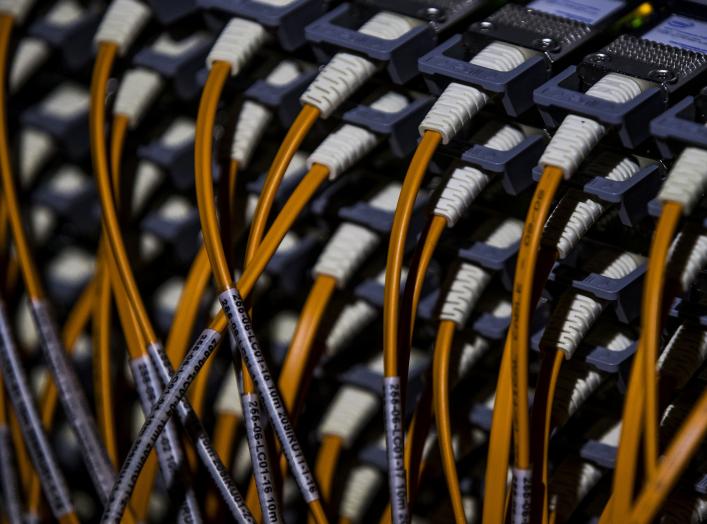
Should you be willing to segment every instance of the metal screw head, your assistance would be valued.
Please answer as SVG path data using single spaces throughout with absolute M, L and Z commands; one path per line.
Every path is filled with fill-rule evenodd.
M 480 30 L 485 31 L 489 31 L 493 29 L 493 23 L 489 21 L 482 21 L 479 25 Z
M 591 54 L 586 57 L 586 61 L 596 64 L 607 62 L 611 59 L 610 58 L 607 54 L 601 53 L 593 53 L 595 54 Z
M 656 69 L 650 71 L 648 76 L 652 80 L 661 83 L 674 83 L 677 79 L 676 75 L 671 71 L 667 69 Z
M 545 51 L 552 51 L 558 48 L 557 42 L 553 38 L 547 37 L 543 37 L 545 38 L 538 39 L 533 42 L 536 46 Z
M 425 19 L 431 22 L 439 22 L 443 20 L 445 16 L 444 11 L 437 7 L 431 6 L 425 9 L 423 15 Z

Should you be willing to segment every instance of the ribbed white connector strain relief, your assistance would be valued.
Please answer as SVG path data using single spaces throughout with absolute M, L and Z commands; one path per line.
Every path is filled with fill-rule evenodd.
M 114 108 L 114 113 L 128 117 L 131 126 L 137 125 L 143 116 L 148 107 L 153 103 L 163 86 L 163 82 L 160 75 L 150 70 L 140 68 L 128 71 L 124 76 L 117 93 Z
M 369 421 L 375 414 L 379 406 L 379 400 L 377 396 L 367 391 L 351 386 L 343 386 L 337 393 L 326 412 L 319 429 L 319 436 L 329 435 L 341 437 L 344 447 L 350 447 Z
M 106 12 L 97 30 L 94 40 L 95 44 L 106 43 L 113 43 L 117 45 L 120 54 L 124 54 L 137 37 L 139 33 L 147 22 L 150 14 L 149 9 L 141 3 L 135 0 L 113 0 Z
M 253 56 L 258 49 L 264 44 L 269 34 L 260 24 L 239 18 L 232 18 L 221 33 L 206 57 L 206 65 L 211 69 L 215 62 L 227 62 L 231 67 L 231 76 L 237 75 L 243 67 Z
M 555 348 L 564 352 L 566 359 L 570 359 L 585 336 L 604 309 L 604 303 L 581 293 L 568 292 L 561 297 L 554 313 L 549 320 L 541 340 L 541 347 L 548 348 Z
M 633 157 L 625 157 L 612 153 L 602 153 L 594 159 L 582 166 L 581 173 L 593 177 L 602 177 L 614 181 L 623 181 L 627 180 L 636 174 L 641 167 Z
M 679 203 L 683 206 L 685 214 L 689 214 L 704 193 L 707 186 L 707 151 L 699 148 L 689 147 L 684 150 L 673 166 L 658 195 L 659 199 L 664 203 L 670 201 Z
M 401 188 L 401 184 L 397 183 L 389 183 L 372 197 L 369 203 L 374 208 L 389 212 L 395 211 L 399 197 Z
M 378 137 L 369 131 L 355 125 L 345 124 L 336 131 L 327 136 L 323 142 L 311 153 L 307 160 L 307 165 L 310 169 L 315 163 L 326 166 L 329 170 L 329 179 L 334 180 L 372 150 L 378 144 Z
M 446 219 L 448 227 L 454 227 L 468 207 L 488 184 L 490 180 L 490 176 L 475 168 L 468 166 L 455 169 L 438 198 L 433 213 Z
M 368 325 L 376 318 L 377 314 L 375 308 L 368 303 L 362 300 L 358 300 L 352 304 L 345 306 L 334 323 L 326 339 L 326 348 L 327 356 L 333 356 L 343 349 L 348 344 Z
M 484 145 L 492 149 L 503 151 L 508 151 L 520 143 L 525 137 L 522 131 L 511 125 L 505 125 L 501 128 L 486 141 Z
M 650 82 L 618 73 L 609 73 L 603 77 L 596 83 L 587 90 L 586 94 L 599 98 L 617 103 L 625 103 L 635 98 L 654 84 Z
M 481 91 L 473 87 L 451 82 L 445 89 L 425 116 L 418 128 L 421 135 L 428 131 L 438 132 L 442 137 L 443 144 L 448 144 L 453 137 L 476 115 L 487 102 L 489 97 Z
M 495 41 L 485 47 L 470 60 L 470 63 L 485 68 L 505 72 L 511 71 L 522 64 L 527 60 L 538 53 L 532 50 L 504 42 L 499 41 Z
M 413 18 L 386 11 L 381 11 L 373 16 L 360 27 L 357 31 L 363 34 L 386 40 L 394 40 L 404 35 L 414 28 L 422 24 L 420 20 Z
M 523 229 L 523 221 L 513 218 L 505 218 L 499 223 L 494 225 L 493 229 L 485 233 L 482 238 L 485 243 L 493 247 L 501 249 L 509 247 L 520 240 Z
M 490 176 L 473 167 L 465 166 L 454 171 L 445 186 L 437 201 L 433 213 L 446 218 L 448 227 L 453 227 L 469 206 L 486 186 L 490 180 Z M 487 140 L 484 145 L 497 150 L 509 150 L 522 141 L 524 137 L 523 133 L 509 125 L 503 127 Z
M 462 379 L 466 375 L 488 350 L 489 346 L 488 340 L 476 334 L 471 341 L 465 342 L 462 348 L 458 366 L 454 369 L 450 370 L 454 373 L 455 378 L 454 381 L 455 383 Z
M 565 178 L 569 179 L 573 175 L 589 153 L 596 145 L 606 132 L 606 128 L 594 120 L 574 115 L 568 115 L 560 125 L 541 158 L 539 162 L 541 167 L 554 166 L 562 169 Z M 650 86 L 647 82 L 616 73 L 609 73 L 587 90 L 586 94 L 591 96 L 618 103 L 626 102 L 634 98 Z
M 343 492 L 342 497 L 340 511 L 341 516 L 350 520 L 354 523 L 360 522 L 363 518 L 366 511 L 370 506 L 371 501 L 379 491 L 382 485 L 382 475 L 376 468 L 366 465 L 362 465 L 353 469 Z
M 633 342 L 629 332 L 624 326 L 617 326 L 612 324 L 600 323 L 586 336 L 586 340 L 589 345 L 599 346 L 604 347 L 611 351 L 622 351 L 628 348 Z
M 28 187 L 32 182 L 37 174 L 55 150 L 55 148 L 52 138 L 46 133 L 30 128 L 21 130 L 20 141 L 19 175 L 22 187 Z
M 458 328 L 462 328 L 465 324 L 473 308 L 490 280 L 491 276 L 487 271 L 475 265 L 466 263 L 462 263 L 457 271 L 454 279 L 448 291 L 440 313 L 440 319 L 454 322 Z
M 690 409 L 691 405 L 687 404 L 687 399 L 683 398 L 678 398 L 675 402 L 669 405 L 665 410 L 660 421 L 661 431 L 661 439 L 665 439 L 669 443 L 687 416 Z
M 584 270 L 599 274 L 602 276 L 613 279 L 620 279 L 626 277 L 647 260 L 643 256 L 629 252 L 617 253 L 607 250 L 600 251 L 584 265 Z
M 680 277 L 679 281 L 683 292 L 687 291 L 691 286 L 698 274 L 707 264 L 707 233 L 700 231 L 690 230 L 688 231 L 681 231 L 676 237 L 671 246 L 668 265 L 669 273 L 672 268 L 681 269 Z
M 247 168 L 251 158 L 271 119 L 272 115 L 270 110 L 258 103 L 246 99 L 243 104 L 235 127 L 231 151 L 231 158 L 237 162 L 240 168 Z
M 379 111 L 389 113 L 396 113 L 404 109 L 409 103 L 408 98 L 399 93 L 393 92 L 387 92 L 372 103 L 370 104 L 370 108 Z
M 378 245 L 380 239 L 379 235 L 362 226 L 345 222 L 340 225 L 324 249 L 313 269 L 314 275 L 327 275 L 335 278 L 339 287 L 344 288 L 351 277 L 360 267 L 362 263 Z
M 560 259 L 564 259 L 574 248 L 580 240 L 601 216 L 605 208 L 604 204 L 599 201 L 594 197 L 586 194 L 579 190 L 570 188 L 561 199 L 553 211 L 545 225 L 542 241 L 543 245 L 556 249 Z
M 346 100 L 375 73 L 376 67 L 371 61 L 356 55 L 340 52 L 333 56 L 307 88 L 300 98 L 300 102 L 317 108 L 320 112 L 321 118 L 326 119 Z
M 674 491 L 665 504 L 662 511 L 663 515 L 659 521 L 662 524 L 702 524 L 707 521 L 707 498 L 703 495 L 696 493 L 688 488 Z
M 541 157 L 539 164 L 542 168 L 549 166 L 554 166 L 562 169 L 565 178 L 570 178 L 589 153 L 604 135 L 606 130 L 604 126 L 587 118 L 569 114 L 561 123 Z
M 439 97 L 425 117 L 418 128 L 421 135 L 426 131 L 435 131 L 441 134 L 443 143 L 447 144 L 480 110 L 489 100 L 488 95 L 473 87 L 451 82 Z M 510 44 L 499 42 L 492 42 L 471 59 L 469 63 L 497 71 L 509 71 L 522 64 L 533 52 Z
M 707 497 L 686 488 L 672 494 L 665 505 L 663 511 L 663 515 L 660 521 L 661 524 L 701 524 L 707 521 Z
M 550 485 L 551 493 L 549 504 L 551 509 L 556 513 L 559 522 L 565 522 L 569 520 L 577 507 L 584 499 L 590 491 L 600 480 L 602 476 L 602 469 L 588 462 L 570 459 L 563 462 L 553 474 Z
M 678 389 L 684 387 L 693 375 L 702 365 L 707 357 L 707 331 L 695 326 L 681 324 L 676 331 L 658 360 L 657 366 L 661 376 L 670 376 Z
M 18 24 L 22 23 L 26 17 L 29 11 L 35 2 L 35 0 L 0 0 L 0 13 L 12 16 Z
M 27 81 L 39 68 L 47 59 L 51 53 L 51 48 L 43 41 L 36 38 L 28 37 L 22 39 L 18 45 L 12 63 L 8 81 L 10 92 L 14 93 L 24 85 Z
M 275 86 L 280 86 L 288 84 L 297 78 L 301 74 L 301 69 L 296 62 L 289 60 L 283 60 L 268 74 L 265 80 L 269 84 Z
M 239 18 L 232 18 L 221 33 L 211 49 L 206 59 L 207 66 L 211 68 L 216 61 L 229 63 L 231 76 L 238 74 L 246 63 L 250 60 L 257 50 L 263 45 L 267 38 L 267 31 L 258 23 Z
M 557 385 L 555 407 L 554 412 L 558 414 L 557 417 L 559 425 L 564 424 L 569 418 L 575 414 L 582 405 L 598 388 L 603 380 L 603 375 L 596 371 L 585 367 L 575 366 L 567 365 L 567 371 L 560 374 Z
M 225 375 L 223 382 L 216 401 L 215 409 L 217 413 L 226 413 L 242 417 L 243 413 L 236 376 L 233 370 L 228 370 Z

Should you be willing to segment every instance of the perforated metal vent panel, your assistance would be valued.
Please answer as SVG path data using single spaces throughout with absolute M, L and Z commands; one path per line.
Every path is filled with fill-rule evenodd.
M 589 26 L 583 23 L 549 14 L 534 10 L 526 7 L 513 4 L 508 4 L 487 18 L 487 22 L 518 29 L 523 29 L 537 34 L 539 38 L 551 38 L 564 46 L 568 46 L 580 40 L 589 34 L 591 30 Z

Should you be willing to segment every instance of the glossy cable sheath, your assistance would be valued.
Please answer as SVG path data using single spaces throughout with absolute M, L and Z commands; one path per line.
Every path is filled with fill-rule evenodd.
M 0 301 L 0 365 L 9 397 L 14 407 L 33 464 L 40 477 L 45 496 L 53 515 L 57 520 L 78 523 L 65 479 L 60 470 L 46 435 L 43 430 L 38 413 L 33 403 L 29 384 L 12 337 L 4 303 Z
M 657 461 L 659 454 L 659 413 L 656 362 L 658 357 L 661 334 L 662 307 L 669 250 L 682 214 L 682 206 L 674 202 L 666 202 L 663 207 L 651 246 L 642 303 L 641 322 L 641 334 L 643 354 L 643 368 L 645 387 L 645 425 L 644 462 L 646 479 L 651 480 L 656 473 Z
M 27 292 L 30 298 L 33 317 L 38 329 L 44 352 L 68 420 L 77 436 L 84 444 L 81 448 L 85 462 L 97 490 L 102 497 L 107 496 L 113 481 L 114 474 L 109 460 L 101 443 L 86 400 L 79 386 L 79 382 L 58 339 L 55 326 L 44 298 L 44 294 L 32 256 L 20 213 L 9 156 L 5 91 L 5 79 L 7 75 L 7 58 L 10 35 L 13 23 L 12 17 L 3 14 L 0 18 L 0 97 L 0 176 L 2 177 L 3 197 L 8 209 L 8 219 Z
M 507 503 L 507 477 L 512 435 L 512 413 L 511 360 L 510 351 L 511 337 L 509 332 L 506 337 L 499 370 L 496 388 L 489 441 L 485 478 L 486 491 L 483 508 L 483 524 L 504 522 Z M 539 254 L 538 262 L 534 278 L 532 304 L 536 306 L 554 263 L 557 258 L 557 252 L 541 250 Z
M 398 328 L 400 284 L 405 242 L 416 198 L 429 163 L 442 138 L 439 133 L 426 131 L 416 150 L 405 178 L 398 201 L 391 231 L 386 267 L 384 306 L 384 407 L 386 418 L 386 444 L 392 520 L 396 524 L 405 524 L 408 520 L 408 511 L 406 477 L 404 462 L 404 445 L 402 407 L 402 395 L 398 365 Z
M 509 329 L 511 340 L 510 351 L 513 401 L 514 457 L 514 466 L 511 511 L 511 520 L 514 524 L 526 522 L 526 516 L 530 509 L 531 476 L 529 411 L 528 396 L 528 362 L 529 328 L 533 308 L 532 299 L 533 285 L 540 242 L 545 223 L 550 212 L 554 196 L 563 178 L 563 171 L 554 167 L 546 167 L 534 193 L 526 219 L 520 244 L 514 279 L 511 324 Z
M 691 459 L 703 443 L 707 429 L 707 392 L 703 392 L 697 402 L 669 445 L 665 453 L 660 459 L 656 472 L 644 487 L 631 511 L 629 522 L 633 524 L 647 524 L 653 521 L 657 513 Z
M 534 395 L 534 402 L 531 415 L 531 452 L 534 471 L 532 489 L 532 499 L 530 519 L 531 523 L 547 523 L 548 515 L 549 480 L 548 461 L 549 440 L 552 429 L 552 419 L 553 403 L 562 364 L 566 358 L 563 351 L 558 350 L 553 352 L 544 352 L 543 354 Z
M 145 349 L 160 347 L 150 356 L 157 369 L 165 364 L 160 361 L 165 352 L 158 343 L 138 291 L 127 257 L 117 221 L 117 216 L 111 195 L 111 186 L 107 170 L 106 149 L 103 134 L 105 115 L 104 105 L 106 85 L 115 56 L 116 50 L 115 44 L 100 43 L 92 78 L 91 101 L 91 133 L 92 155 L 104 216 L 104 230 L 113 255 L 117 274 L 115 280 L 123 286 L 131 311 L 149 347 L 141 350 L 146 355 Z M 216 456 L 207 437 L 197 424 L 192 423 L 187 428 L 189 435 L 196 443 L 198 453 L 221 492 L 234 515 L 240 514 L 239 497 L 227 472 Z M 185 402 L 184 404 L 185 416 L 194 414 Z
M 297 452 L 299 444 L 288 436 L 285 429 L 291 425 L 287 415 L 278 410 L 279 395 L 266 384 L 271 378 L 269 371 L 263 373 L 264 361 L 257 360 L 246 354 L 247 349 L 246 340 L 250 335 L 239 332 L 240 326 L 249 326 L 248 321 L 239 323 L 233 320 L 241 314 L 233 309 L 237 307 L 237 292 L 231 288 L 232 281 L 219 231 L 218 219 L 214 205 L 212 166 L 212 154 L 213 130 L 219 97 L 230 71 L 230 64 L 218 61 L 211 68 L 202 95 L 197 119 L 195 141 L 195 176 L 198 207 L 204 242 L 218 288 L 221 293 L 219 297 L 224 313 L 230 311 L 229 325 L 238 347 L 243 353 L 243 359 L 246 364 L 251 363 L 244 374 L 250 373 L 278 435 L 291 467 L 296 471 L 302 467 L 303 477 L 294 476 L 303 495 L 308 503 L 317 501 L 317 496 L 312 497 L 312 488 L 304 479 L 308 474 L 306 465 L 297 464 L 301 460 L 301 453 Z M 271 472 L 269 467 L 259 468 L 261 462 L 255 462 L 254 467 L 260 469 L 255 476 L 256 482 L 265 482 L 273 486 L 273 480 L 265 476 Z M 263 514 L 269 517 L 265 504 L 264 497 L 259 497 Z M 253 443 L 254 437 L 249 434 L 249 443 Z M 259 493 L 263 492 L 263 486 L 258 486 Z M 253 377 L 253 373 L 257 374 L 258 378 Z M 251 392 L 244 390 L 247 395 Z M 248 317 L 244 310 L 243 315 Z
M 23 518 L 18 485 L 17 471 L 15 465 L 15 458 L 9 429 L 7 423 L 5 388 L 0 374 L 0 491 L 2 495 L 3 506 L 6 517 L 9 524 L 23 524 Z
M 454 517 L 457 524 L 464 524 L 466 521 L 452 444 L 452 433 L 449 404 L 450 387 L 449 382 L 449 373 L 450 357 L 456 324 L 449 320 L 442 320 L 439 325 L 434 351 L 433 366 L 434 411 L 443 469 L 452 505 Z

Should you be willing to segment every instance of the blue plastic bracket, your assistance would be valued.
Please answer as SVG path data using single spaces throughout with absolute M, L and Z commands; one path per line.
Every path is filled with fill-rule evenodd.
M 346 50 L 365 55 L 374 61 L 386 63 L 386 67 L 392 81 L 397 84 L 403 84 L 418 75 L 417 58 L 433 48 L 435 41 L 434 31 L 426 24 L 415 27 L 399 38 L 391 40 L 379 38 L 361 33 L 341 23 L 346 19 L 352 18 L 352 4 L 343 3 L 307 26 L 305 30 L 307 40 L 312 43 L 320 60 L 327 61 L 333 56 L 332 50 Z
M 408 156 L 416 147 L 419 137 L 418 126 L 432 105 L 432 99 L 428 97 L 422 97 L 414 100 L 400 111 L 393 113 L 377 110 L 365 105 L 360 105 L 344 113 L 343 118 L 345 122 L 363 127 L 373 132 L 387 136 L 393 154 L 400 158 Z
M 548 67 L 543 55 L 536 55 L 510 71 L 498 71 L 469 63 L 464 57 L 464 44 L 462 35 L 455 35 L 419 59 L 418 64 L 419 70 L 423 73 L 432 92 L 439 93 L 451 82 L 455 82 L 474 86 L 488 92 L 501 95 L 502 105 L 507 114 L 515 118 L 534 106 L 532 91 L 548 79 Z
M 547 126 L 556 129 L 567 114 L 574 114 L 593 119 L 604 125 L 617 129 L 619 137 L 625 148 L 634 149 L 650 137 L 649 121 L 665 110 L 666 100 L 661 89 L 657 87 L 650 88 L 628 102 L 618 103 L 605 100 L 585 94 L 580 89 L 580 79 L 574 66 L 570 66 L 534 91 L 533 98 Z
M 53 24 L 46 18 L 38 19 L 28 28 L 28 34 L 45 41 L 54 47 L 60 50 L 63 58 L 70 69 L 75 70 L 81 69 L 92 60 L 94 49 L 93 40 L 95 32 L 102 17 L 100 12 L 93 11 L 84 13 L 80 18 L 69 24 Z
M 88 111 L 76 113 L 65 118 L 44 112 L 41 101 L 36 105 L 32 106 L 21 114 L 20 121 L 23 126 L 36 128 L 47 133 L 63 147 L 61 147 L 72 160 L 80 160 L 86 158 L 89 152 L 89 140 Z
M 300 96 L 318 73 L 315 69 L 301 73 L 297 78 L 285 84 L 281 85 L 274 85 L 267 82 L 263 79 L 258 80 L 251 85 L 245 92 L 245 96 L 273 110 L 278 116 L 283 126 L 288 126 L 293 122 L 300 110 L 301 106 L 299 100 Z
M 137 52 L 133 59 L 135 65 L 153 70 L 165 78 L 172 80 L 177 96 L 185 100 L 191 100 L 200 92 L 201 88 L 199 74 L 203 67 L 207 55 L 213 43 L 212 38 L 205 38 L 177 56 L 160 53 L 150 47 L 144 48 Z
M 650 128 L 651 132 L 656 139 L 661 155 L 665 158 L 673 158 L 684 146 L 692 146 L 707 149 L 707 127 L 701 122 L 696 122 L 697 110 L 694 97 L 687 97 L 679 102 L 651 121 Z
M 542 135 L 534 135 L 525 138 L 518 144 L 509 150 L 504 151 L 490 148 L 480 144 L 476 144 L 462 154 L 462 160 L 486 172 L 503 175 L 502 184 L 508 194 L 517 195 L 532 185 L 531 170 L 536 165 L 546 146 L 545 140 Z
M 232 15 L 249 19 L 255 21 L 276 32 L 278 39 L 284 50 L 292 51 L 302 46 L 306 41 L 305 36 L 306 26 L 324 13 L 324 3 L 320 0 L 295 0 L 283 6 L 278 6 L 252 0 L 198 0 L 199 6 L 206 9 L 215 9 L 227 12 Z

